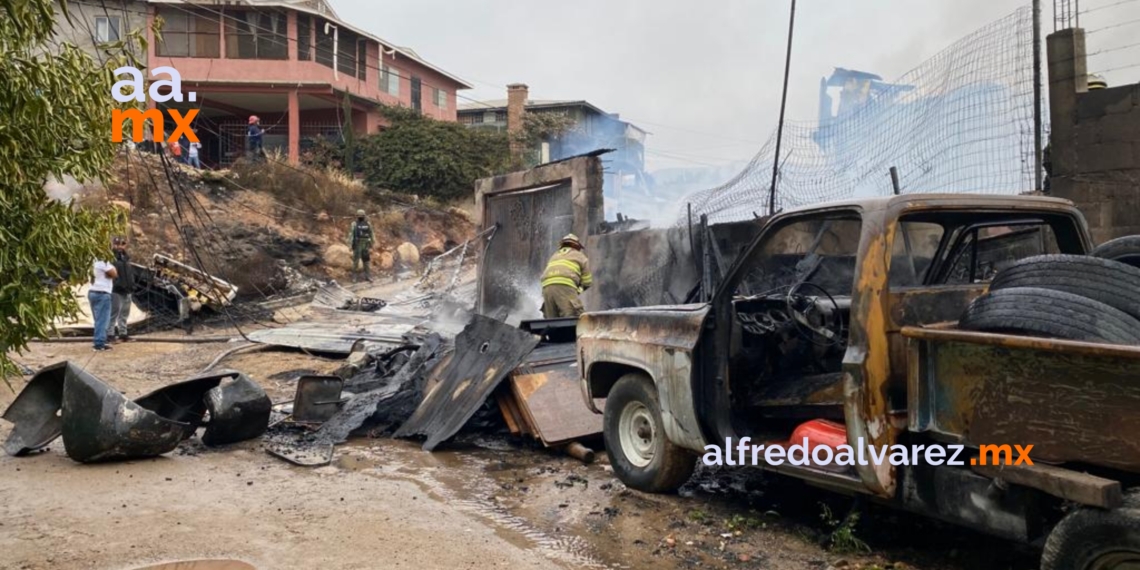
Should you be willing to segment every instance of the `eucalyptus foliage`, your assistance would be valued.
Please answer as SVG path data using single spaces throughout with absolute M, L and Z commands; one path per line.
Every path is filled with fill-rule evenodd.
M 56 12 L 63 21 L 70 21 L 66 3 L 49 0 L 16 0 L 0 2 L 0 376 L 6 377 L 16 369 L 9 355 L 25 350 L 29 339 L 49 336 L 55 318 L 75 315 L 79 307 L 70 287 L 89 280 L 94 258 L 110 258 L 109 236 L 113 223 L 110 215 L 51 199 L 43 188 L 51 179 L 104 182 L 116 152 L 110 136 L 112 70 L 121 65 L 133 64 L 123 43 L 101 46 L 101 62 L 75 46 L 55 41 Z M 132 34 L 127 41 L 140 41 L 138 34 Z

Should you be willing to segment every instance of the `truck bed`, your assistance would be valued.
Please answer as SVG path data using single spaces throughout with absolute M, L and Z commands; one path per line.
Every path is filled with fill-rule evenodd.
M 907 342 L 909 368 L 907 372 L 909 430 L 913 433 L 925 433 L 938 440 L 969 445 L 994 444 L 1033 445 L 1031 456 L 1035 462 L 1057 463 L 1074 462 L 1140 473 L 1140 354 L 1139 347 L 976 332 L 938 327 L 906 327 L 901 331 Z

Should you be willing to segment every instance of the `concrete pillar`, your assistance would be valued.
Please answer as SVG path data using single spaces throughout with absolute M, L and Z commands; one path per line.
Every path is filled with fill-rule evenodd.
M 219 59 L 226 59 L 226 26 L 227 20 L 224 7 L 219 7 L 217 11 L 219 20 Z
M 1049 76 L 1050 134 L 1050 151 L 1052 163 L 1052 175 L 1054 179 L 1070 176 L 1077 171 L 1075 135 L 1075 118 L 1078 94 L 1087 92 L 1087 75 L 1085 33 L 1083 29 L 1071 28 L 1050 34 L 1047 38 L 1047 52 Z
M 512 162 L 517 166 L 521 164 L 521 156 L 526 149 L 516 140 L 523 127 L 523 121 L 525 114 L 525 107 L 528 97 L 528 86 L 520 83 L 507 85 L 508 94 L 507 115 L 507 130 L 510 137 L 509 142 Z
M 298 61 L 298 30 L 297 13 L 291 10 L 287 12 L 287 57 L 288 61 Z
M 291 164 L 299 164 L 300 119 L 299 96 L 297 89 L 293 89 L 288 92 L 287 98 L 288 100 L 288 130 L 289 134 L 288 143 L 288 159 Z M 295 50 L 292 55 L 296 55 Z

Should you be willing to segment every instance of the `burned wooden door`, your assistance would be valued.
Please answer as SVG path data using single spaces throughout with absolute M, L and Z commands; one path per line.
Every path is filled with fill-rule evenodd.
M 550 255 L 557 249 L 559 239 L 572 231 L 574 217 L 570 181 L 566 180 L 555 184 L 527 190 L 507 192 L 487 197 L 484 212 L 484 223 L 487 227 L 498 226 L 482 261 L 477 309 L 481 314 L 495 316 L 500 315 L 511 321 L 540 317 L 541 295 L 540 278 Z

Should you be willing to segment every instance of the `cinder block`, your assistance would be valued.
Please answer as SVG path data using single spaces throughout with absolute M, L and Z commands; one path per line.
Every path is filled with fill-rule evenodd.
M 1076 115 L 1077 121 L 1082 123 L 1088 120 L 1112 114 L 1130 113 L 1136 105 L 1134 86 L 1128 85 L 1090 91 L 1077 95 Z
M 1140 143 L 1140 109 L 1135 113 L 1120 115 L 1107 115 L 1093 125 L 1083 126 L 1082 131 L 1088 130 L 1097 132 L 1096 141 L 1103 144 L 1122 143 Z
M 1133 145 L 1128 143 L 1116 143 L 1114 144 L 1099 144 L 1080 149 L 1080 155 L 1078 161 L 1078 171 L 1083 174 L 1134 169 L 1136 165 Z

